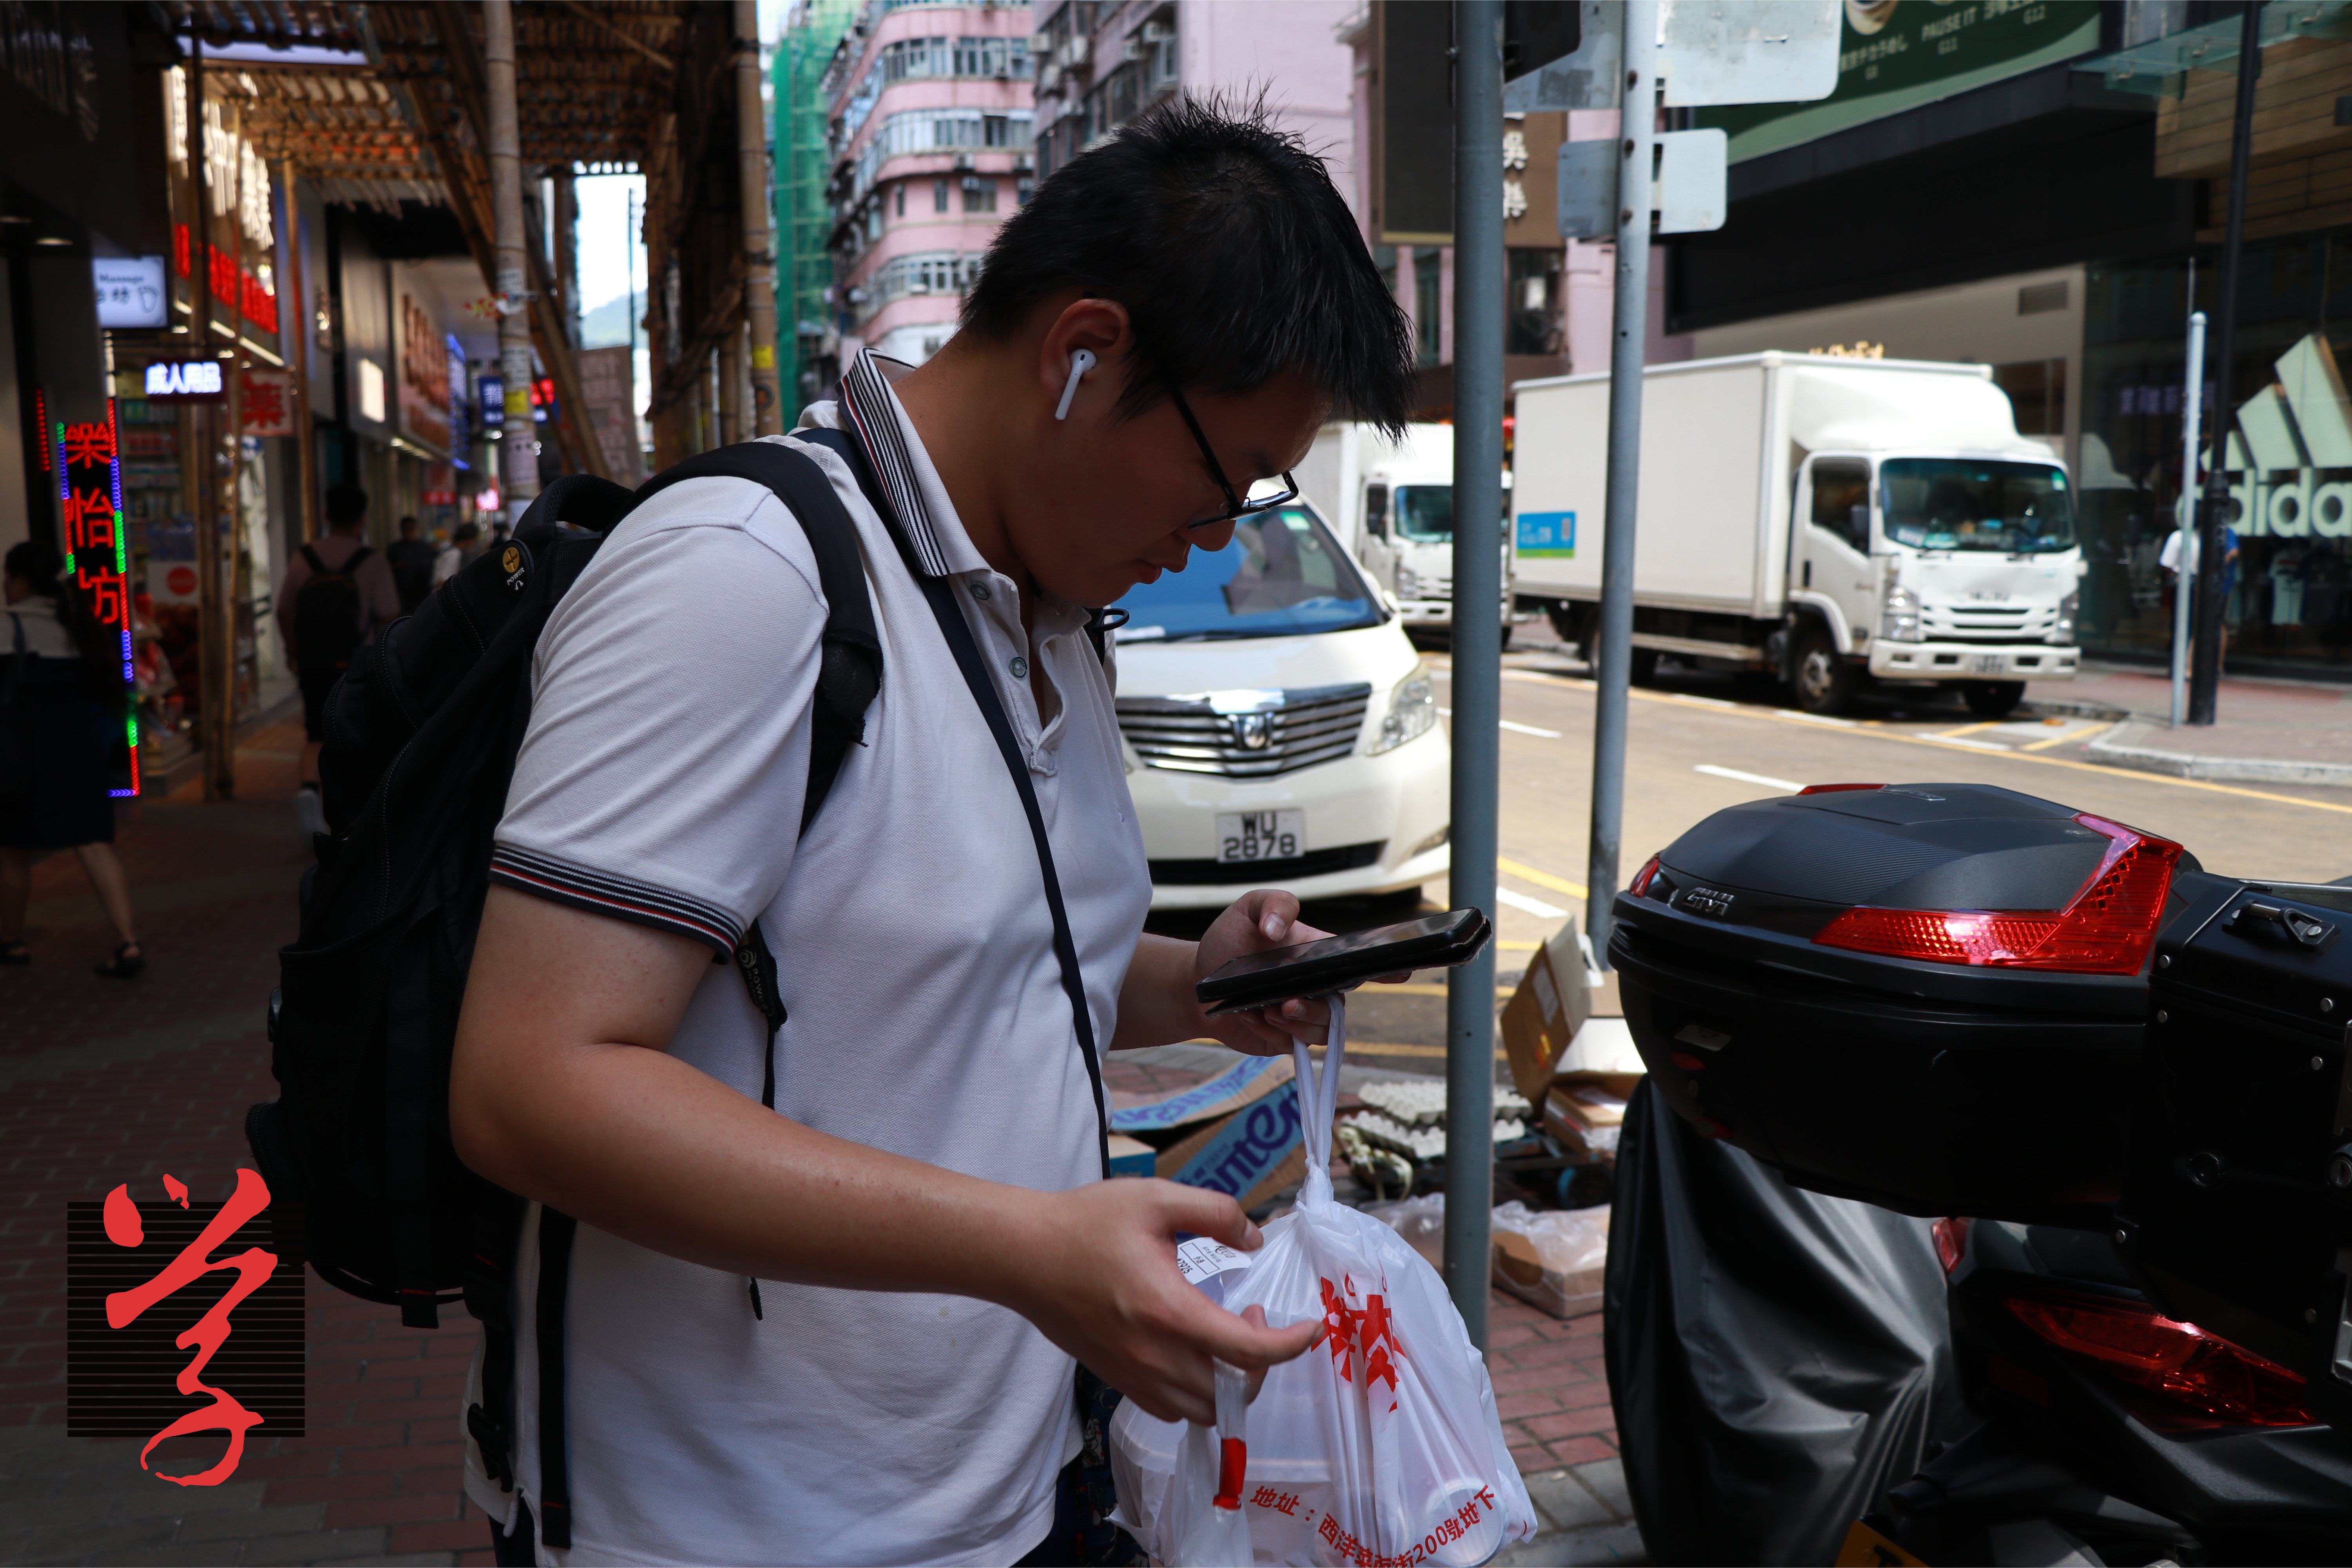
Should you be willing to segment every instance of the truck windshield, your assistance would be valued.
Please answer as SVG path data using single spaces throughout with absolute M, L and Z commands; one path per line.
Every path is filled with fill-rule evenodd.
M 1121 641 L 1246 638 L 1342 630 L 1380 624 L 1383 615 L 1370 590 L 1310 509 L 1293 504 L 1251 516 L 1236 524 L 1231 543 L 1215 552 L 1195 552 L 1184 572 L 1165 574 L 1155 583 L 1137 586 L 1118 602 L 1130 619 L 1118 635 Z
M 1393 492 L 1396 531 L 1402 540 L 1419 542 L 1446 542 L 1452 539 L 1454 507 L 1451 485 L 1412 485 L 1397 487 Z
M 1882 508 L 1886 536 L 1895 542 L 1924 550 L 2030 553 L 2054 552 L 2075 546 L 2074 507 L 2064 473 L 2053 466 L 2031 462 L 1933 458 L 1899 458 L 1881 464 Z

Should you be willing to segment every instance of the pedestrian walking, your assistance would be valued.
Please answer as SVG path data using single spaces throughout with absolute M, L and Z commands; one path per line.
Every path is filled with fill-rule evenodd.
M 474 543 L 479 537 L 480 530 L 476 523 L 469 521 L 458 525 L 452 534 L 450 542 L 440 553 L 434 566 L 431 578 L 431 588 L 436 589 L 461 570 L 472 555 Z
M 5 614 L 0 620 L 0 965 L 21 966 L 32 962 L 25 930 L 35 852 L 69 847 L 80 862 L 119 940 L 110 957 L 96 967 L 103 978 L 131 978 L 147 963 L 135 927 L 126 873 L 112 849 L 114 812 L 106 773 L 113 738 L 121 732 L 120 693 L 112 713 L 98 697 L 61 590 L 62 560 L 47 542 L 26 541 L 13 547 L 0 564 L 0 595 L 5 595 Z
M 2200 582 L 2200 537 L 2193 526 L 2177 528 L 2166 540 L 2159 552 L 2158 563 L 2164 576 L 2163 613 L 2168 626 L 2174 616 L 2174 596 L 2184 580 L 2193 587 Z M 2221 530 L 2223 551 L 2222 580 L 2219 595 L 2221 613 L 2217 617 L 2220 659 L 2225 664 L 2229 632 L 2227 608 L 2235 588 L 2240 553 L 2240 537 L 2233 526 L 2224 523 Z
M 361 542 L 369 499 L 360 487 L 339 484 L 325 498 L 329 533 L 295 552 L 277 595 L 277 614 L 301 693 L 306 737 L 299 765 L 296 815 L 306 839 L 327 829 L 318 779 L 327 698 L 358 650 L 402 613 L 392 566 Z
M 1227 1195 L 1152 1180 L 1101 1181 L 1099 1052 L 1209 1037 L 1264 1055 L 1323 1027 L 1318 1005 L 1206 1018 L 1194 984 L 1234 956 L 1318 937 L 1286 892 L 1252 892 L 1191 943 L 1143 932 L 1150 878 L 1125 776 L 1110 664 L 1089 611 L 1230 540 L 1252 485 L 1296 466 L 1328 416 L 1399 427 L 1412 405 L 1411 336 L 1322 162 L 1257 115 L 1176 101 L 1056 171 L 1000 231 L 951 340 L 919 370 L 863 353 L 788 440 L 820 464 L 858 533 L 887 671 L 819 813 L 800 837 L 826 605 L 810 538 L 767 488 L 719 477 L 674 483 L 629 514 L 559 603 L 537 646 L 530 718 L 507 798 L 454 1052 L 448 1112 L 458 1152 L 485 1179 L 534 1200 L 523 1255 L 569 1256 L 560 1391 L 538 1386 L 536 1268 L 516 1268 L 515 1490 L 491 1479 L 506 1458 L 468 1443 L 468 1491 L 489 1512 L 500 1561 L 877 1563 L 1134 1562 L 1081 1471 L 1114 1389 L 1157 1415 L 1213 1420 L 1213 1359 L 1255 1371 L 1305 1352 L 1321 1328 L 1227 1314 L 1181 1279 L 1172 1248 L 1186 1231 L 1254 1249 L 1258 1232 Z M 785 1022 L 772 1035 L 730 962 L 755 939 L 775 956 Z M 538 1421 L 560 1410 L 563 1472 L 541 1468 Z
M 419 519 L 406 514 L 399 520 L 400 537 L 386 549 L 385 555 L 394 579 L 402 615 L 414 613 L 434 588 L 433 570 L 439 552 L 431 542 L 420 537 Z

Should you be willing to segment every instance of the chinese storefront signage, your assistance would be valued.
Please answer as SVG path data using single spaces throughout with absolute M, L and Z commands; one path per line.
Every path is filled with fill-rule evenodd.
M 401 298 L 398 405 L 404 433 L 441 451 L 448 450 L 450 443 L 448 342 L 430 315 L 411 294 Z
M 67 573 L 93 624 L 119 636 L 123 683 L 126 736 L 130 759 L 129 788 L 110 791 L 115 796 L 137 795 L 140 786 L 137 714 L 127 695 L 135 675 L 117 429 L 112 401 L 109 399 L 103 422 L 53 421 L 50 427 L 63 510 Z M 210 365 L 216 382 L 219 366 Z
M 149 400 L 213 400 L 220 398 L 226 391 L 222 362 L 217 359 L 152 363 L 145 370 L 144 391 Z
M 100 327 L 109 329 L 160 328 L 167 324 L 167 303 L 164 262 L 161 256 L 131 258 L 96 258 L 91 264 Z
M 240 266 L 233 253 L 207 244 L 207 274 L 213 300 L 243 316 L 246 321 L 266 333 L 274 334 L 278 331 L 278 301 L 266 266 L 260 277 Z M 180 223 L 174 230 L 174 257 L 177 273 L 184 279 L 193 277 L 192 242 L 188 226 Z
M 244 434 L 248 437 L 283 437 L 297 434 L 292 372 L 281 370 L 248 369 L 240 372 Z

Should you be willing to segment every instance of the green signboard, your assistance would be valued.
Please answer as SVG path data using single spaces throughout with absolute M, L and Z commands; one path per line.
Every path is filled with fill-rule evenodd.
M 2095 51 L 2100 40 L 2097 0 L 1844 0 L 1838 87 L 1826 100 L 1807 103 L 1748 105 L 1696 110 L 1696 123 L 1727 131 L 1731 163 L 1760 156 L 1984 85 Z

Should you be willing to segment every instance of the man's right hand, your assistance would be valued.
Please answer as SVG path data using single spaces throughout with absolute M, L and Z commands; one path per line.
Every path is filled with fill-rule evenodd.
M 1043 1194 L 1021 1226 L 1021 1240 L 992 1298 L 1015 1310 L 1152 1416 L 1214 1425 L 1214 1359 L 1256 1375 L 1307 1351 L 1322 1337 L 1321 1318 L 1280 1328 L 1266 1327 L 1261 1311 L 1244 1319 L 1213 1302 L 1181 1275 L 1174 1252 L 1178 1232 L 1205 1236 L 1248 1253 L 1262 1245 L 1262 1234 L 1228 1195 L 1154 1179 L 1115 1179 L 1061 1193 Z

